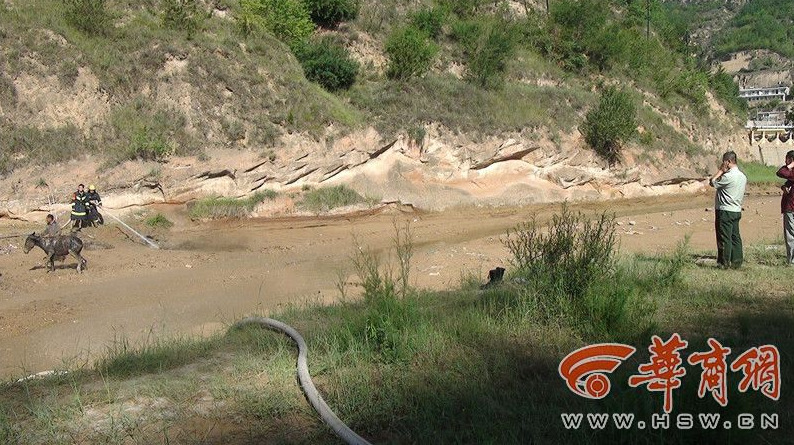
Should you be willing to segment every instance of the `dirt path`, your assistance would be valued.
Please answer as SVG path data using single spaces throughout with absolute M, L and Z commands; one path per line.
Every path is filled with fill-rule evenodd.
M 53 368 L 67 362 L 88 360 L 120 335 L 137 342 L 151 335 L 190 335 L 214 333 L 245 313 L 265 313 L 292 303 L 307 301 L 329 302 L 339 297 L 335 285 L 353 250 L 353 233 L 362 244 L 377 249 L 387 249 L 394 234 L 393 221 L 410 221 L 415 245 L 412 278 L 419 287 L 440 289 L 456 285 L 466 272 L 484 276 L 491 267 L 507 264 L 507 254 L 499 239 L 507 229 L 535 214 L 542 222 L 560 207 L 556 204 L 520 208 L 466 209 L 436 213 L 405 213 L 398 211 L 342 217 L 254 220 L 189 225 L 159 234 L 165 249 L 154 250 L 128 240 L 114 225 L 86 232 L 95 247 L 84 252 L 89 262 L 88 272 L 78 276 L 70 259 L 52 274 L 41 268 L 43 254 L 39 249 L 23 256 L 19 240 L 0 240 L 0 377 L 4 378 Z M 622 250 L 654 252 L 671 248 L 688 233 L 694 249 L 714 249 L 713 213 L 703 210 L 712 206 L 712 194 L 704 194 L 574 205 L 587 212 L 605 210 L 617 212 Z M 773 239 L 781 235 L 777 196 L 757 196 L 748 198 L 742 225 L 743 235 L 749 243 Z M 33 229 L 6 224 L 0 227 L 0 235 Z M 163 212 L 175 214 L 179 209 L 161 208 Z

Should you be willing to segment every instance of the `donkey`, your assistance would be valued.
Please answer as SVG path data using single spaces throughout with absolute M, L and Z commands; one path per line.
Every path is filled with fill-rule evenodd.
M 80 274 L 86 268 L 87 262 L 80 254 L 83 247 L 83 242 L 77 236 L 71 235 L 65 235 L 50 237 L 42 237 L 34 232 L 26 238 L 23 251 L 27 254 L 33 247 L 38 246 L 47 254 L 47 260 L 48 271 L 55 271 L 54 260 L 64 260 L 66 256 L 70 254 L 78 260 L 77 270 Z

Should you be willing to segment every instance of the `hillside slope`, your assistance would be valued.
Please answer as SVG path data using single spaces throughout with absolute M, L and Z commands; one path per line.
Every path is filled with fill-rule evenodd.
M 0 145 L 0 186 L 6 214 L 21 217 L 64 201 L 76 182 L 95 182 L 111 195 L 110 206 L 123 207 L 161 201 L 184 202 L 213 193 L 240 197 L 256 190 L 292 191 L 343 182 L 374 198 L 407 201 L 432 208 L 471 203 L 501 204 L 662 192 L 661 186 L 689 183 L 711 168 L 714 153 L 729 148 L 748 153 L 731 96 L 734 85 L 704 71 L 680 46 L 681 35 L 662 23 L 645 39 L 640 13 L 629 8 L 624 14 L 611 14 L 605 1 L 561 2 L 547 15 L 540 6 L 525 2 L 469 2 L 471 10 L 456 10 L 456 2 L 363 1 L 356 18 L 329 28 L 316 27 L 310 40 L 326 36 L 343 46 L 360 65 L 353 87 L 331 93 L 307 79 L 294 53 L 294 42 L 285 43 L 268 30 L 245 32 L 245 5 L 252 1 L 104 1 L 107 25 L 98 32 L 81 29 L 67 3 L 40 0 L 30 1 L 6 0 L 0 4 Z M 610 167 L 589 148 L 579 131 L 586 114 L 597 103 L 601 85 L 622 85 L 630 94 L 637 110 L 637 131 L 624 145 L 623 163 Z M 431 69 L 422 75 L 400 80 L 389 75 L 389 57 L 384 49 L 390 36 L 423 13 L 442 11 Z M 501 63 L 496 63 L 497 82 L 480 82 L 472 73 L 496 29 L 508 29 L 510 44 Z M 174 23 L 168 11 L 175 4 L 194 5 L 187 22 Z M 581 21 L 578 7 L 606 12 L 595 21 Z

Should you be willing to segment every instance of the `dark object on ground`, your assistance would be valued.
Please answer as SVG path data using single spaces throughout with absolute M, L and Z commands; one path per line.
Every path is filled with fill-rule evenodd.
M 502 281 L 505 273 L 505 269 L 501 267 L 496 268 L 489 271 L 489 281 L 485 284 L 481 286 L 481 289 L 485 289 L 493 286 Z
M 104 224 L 104 219 L 102 215 L 98 210 L 97 205 L 92 202 L 89 202 L 88 207 L 88 213 L 85 221 L 84 222 L 84 227 L 89 226 L 97 227 Z
M 81 273 L 86 266 L 87 262 L 80 254 L 83 247 L 83 242 L 77 236 L 71 235 L 66 235 L 54 237 L 43 237 L 35 234 L 35 232 L 26 238 L 23 250 L 26 254 L 35 246 L 40 247 L 47 255 L 47 261 L 48 271 L 55 271 L 54 263 L 55 259 L 64 260 L 66 256 L 71 254 L 78 260 L 77 271 Z

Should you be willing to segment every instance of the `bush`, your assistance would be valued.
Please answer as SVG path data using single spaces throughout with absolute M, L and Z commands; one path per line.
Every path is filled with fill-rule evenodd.
M 602 157 L 612 165 L 620 160 L 621 144 L 636 132 L 636 110 L 632 100 L 628 93 L 609 86 L 602 91 L 599 103 L 596 108 L 588 112 L 581 128 L 582 133 L 587 143 Z
M 424 32 L 412 26 L 395 29 L 387 39 L 385 49 L 390 61 L 386 74 L 390 78 L 403 80 L 422 75 L 430 69 L 433 60 L 438 51 L 438 47 L 432 42 Z
M 307 43 L 296 47 L 295 54 L 303 69 L 305 75 L 308 80 L 318 83 L 328 91 L 334 91 L 351 88 L 358 73 L 358 63 L 352 60 L 346 48 L 334 43 L 329 37 L 319 41 Z
M 653 308 L 646 300 L 647 294 L 675 284 L 683 263 L 679 261 L 640 270 L 634 264 L 622 265 L 616 257 L 615 217 L 604 213 L 593 219 L 586 217 L 580 212 L 573 213 L 564 204 L 560 213 L 554 216 L 546 232 L 533 219 L 509 231 L 504 243 L 512 255 L 514 281 L 488 294 L 483 303 L 490 313 L 507 315 L 516 310 L 552 323 L 558 323 L 599 338 L 631 338 L 645 331 L 650 325 Z M 649 289 L 642 285 L 641 278 L 658 285 Z
M 485 3 L 485 0 L 438 0 L 438 4 L 443 8 L 455 14 L 460 17 L 467 17 L 472 15 L 477 11 L 479 7 Z
M 110 153 L 116 162 L 135 159 L 161 161 L 176 153 L 187 153 L 192 145 L 190 137 L 185 133 L 185 117 L 179 111 L 155 109 L 147 100 L 138 97 L 133 103 L 115 110 L 111 117 L 111 124 L 113 128 L 117 145 L 115 153 Z
M 105 0 L 64 0 L 67 10 L 65 16 L 68 23 L 78 29 L 88 34 L 95 35 L 106 35 L 110 26 L 111 18 L 106 8 L 106 4 Z
M 26 126 L 13 124 L 0 119 L 0 171 L 0 175 L 7 173 L 22 165 L 29 164 L 34 164 L 42 166 L 77 158 L 94 151 L 94 147 L 78 128 L 70 124 L 61 127 L 40 129 L 33 126 Z
M 276 192 L 272 190 L 257 192 L 246 198 L 240 199 L 224 197 L 210 197 L 199 200 L 191 206 L 189 213 L 192 219 L 243 218 L 249 216 L 256 206 L 266 200 L 272 200 L 277 196 Z
M 468 80 L 482 87 L 489 88 L 497 88 L 502 86 L 508 61 L 513 52 L 515 39 L 512 30 L 506 23 L 496 22 L 480 29 L 479 34 L 476 39 L 468 44 L 467 55 L 467 76 Z
M 424 32 L 431 38 L 436 39 L 441 33 L 445 18 L 445 13 L 443 9 L 439 8 L 434 8 L 432 9 L 423 9 L 416 12 L 411 16 L 411 20 L 410 22 L 412 26 Z
M 146 219 L 144 222 L 147 226 L 154 228 L 163 228 L 167 229 L 173 227 L 174 223 L 169 220 L 161 213 L 158 213 Z
M 560 290 L 568 299 L 580 299 L 595 279 L 612 274 L 615 261 L 614 254 L 616 242 L 614 217 L 604 213 L 596 220 L 587 219 L 579 212 L 571 212 L 567 205 L 563 205 L 561 213 L 553 216 L 548 233 L 543 233 L 534 218 L 518 226 L 512 231 L 508 233 L 504 243 L 512 255 L 512 264 L 520 277 L 547 277 L 552 285 Z
M 163 161 L 167 158 L 175 153 L 176 149 L 172 142 L 168 140 L 167 136 L 162 132 L 158 131 L 157 127 L 143 126 L 136 129 L 133 134 L 126 152 L 126 158 L 133 160 L 137 159 L 142 160 Z
M 743 112 L 747 110 L 747 102 L 743 99 L 739 97 L 739 88 L 730 74 L 726 73 L 721 66 L 718 71 L 712 74 L 708 80 L 716 96 L 727 108 L 736 112 Z
M 163 22 L 166 27 L 177 30 L 185 31 L 189 40 L 200 27 L 202 18 L 200 9 L 197 0 L 165 0 L 164 5 Z
M 357 203 L 364 202 L 364 198 L 354 190 L 344 185 L 337 185 L 339 186 L 328 187 L 310 191 L 305 194 L 300 205 L 304 209 L 315 212 L 327 211 L 334 208 L 352 205 Z
M 359 0 L 305 0 L 309 10 L 311 18 L 316 24 L 323 27 L 330 28 L 337 26 L 340 22 L 349 21 L 355 19 L 358 15 L 360 4 Z
M 312 34 L 314 27 L 306 5 L 300 0 L 241 0 L 241 11 L 237 19 L 238 25 L 246 36 L 257 32 L 268 31 L 287 44 L 292 45 L 302 42 Z

